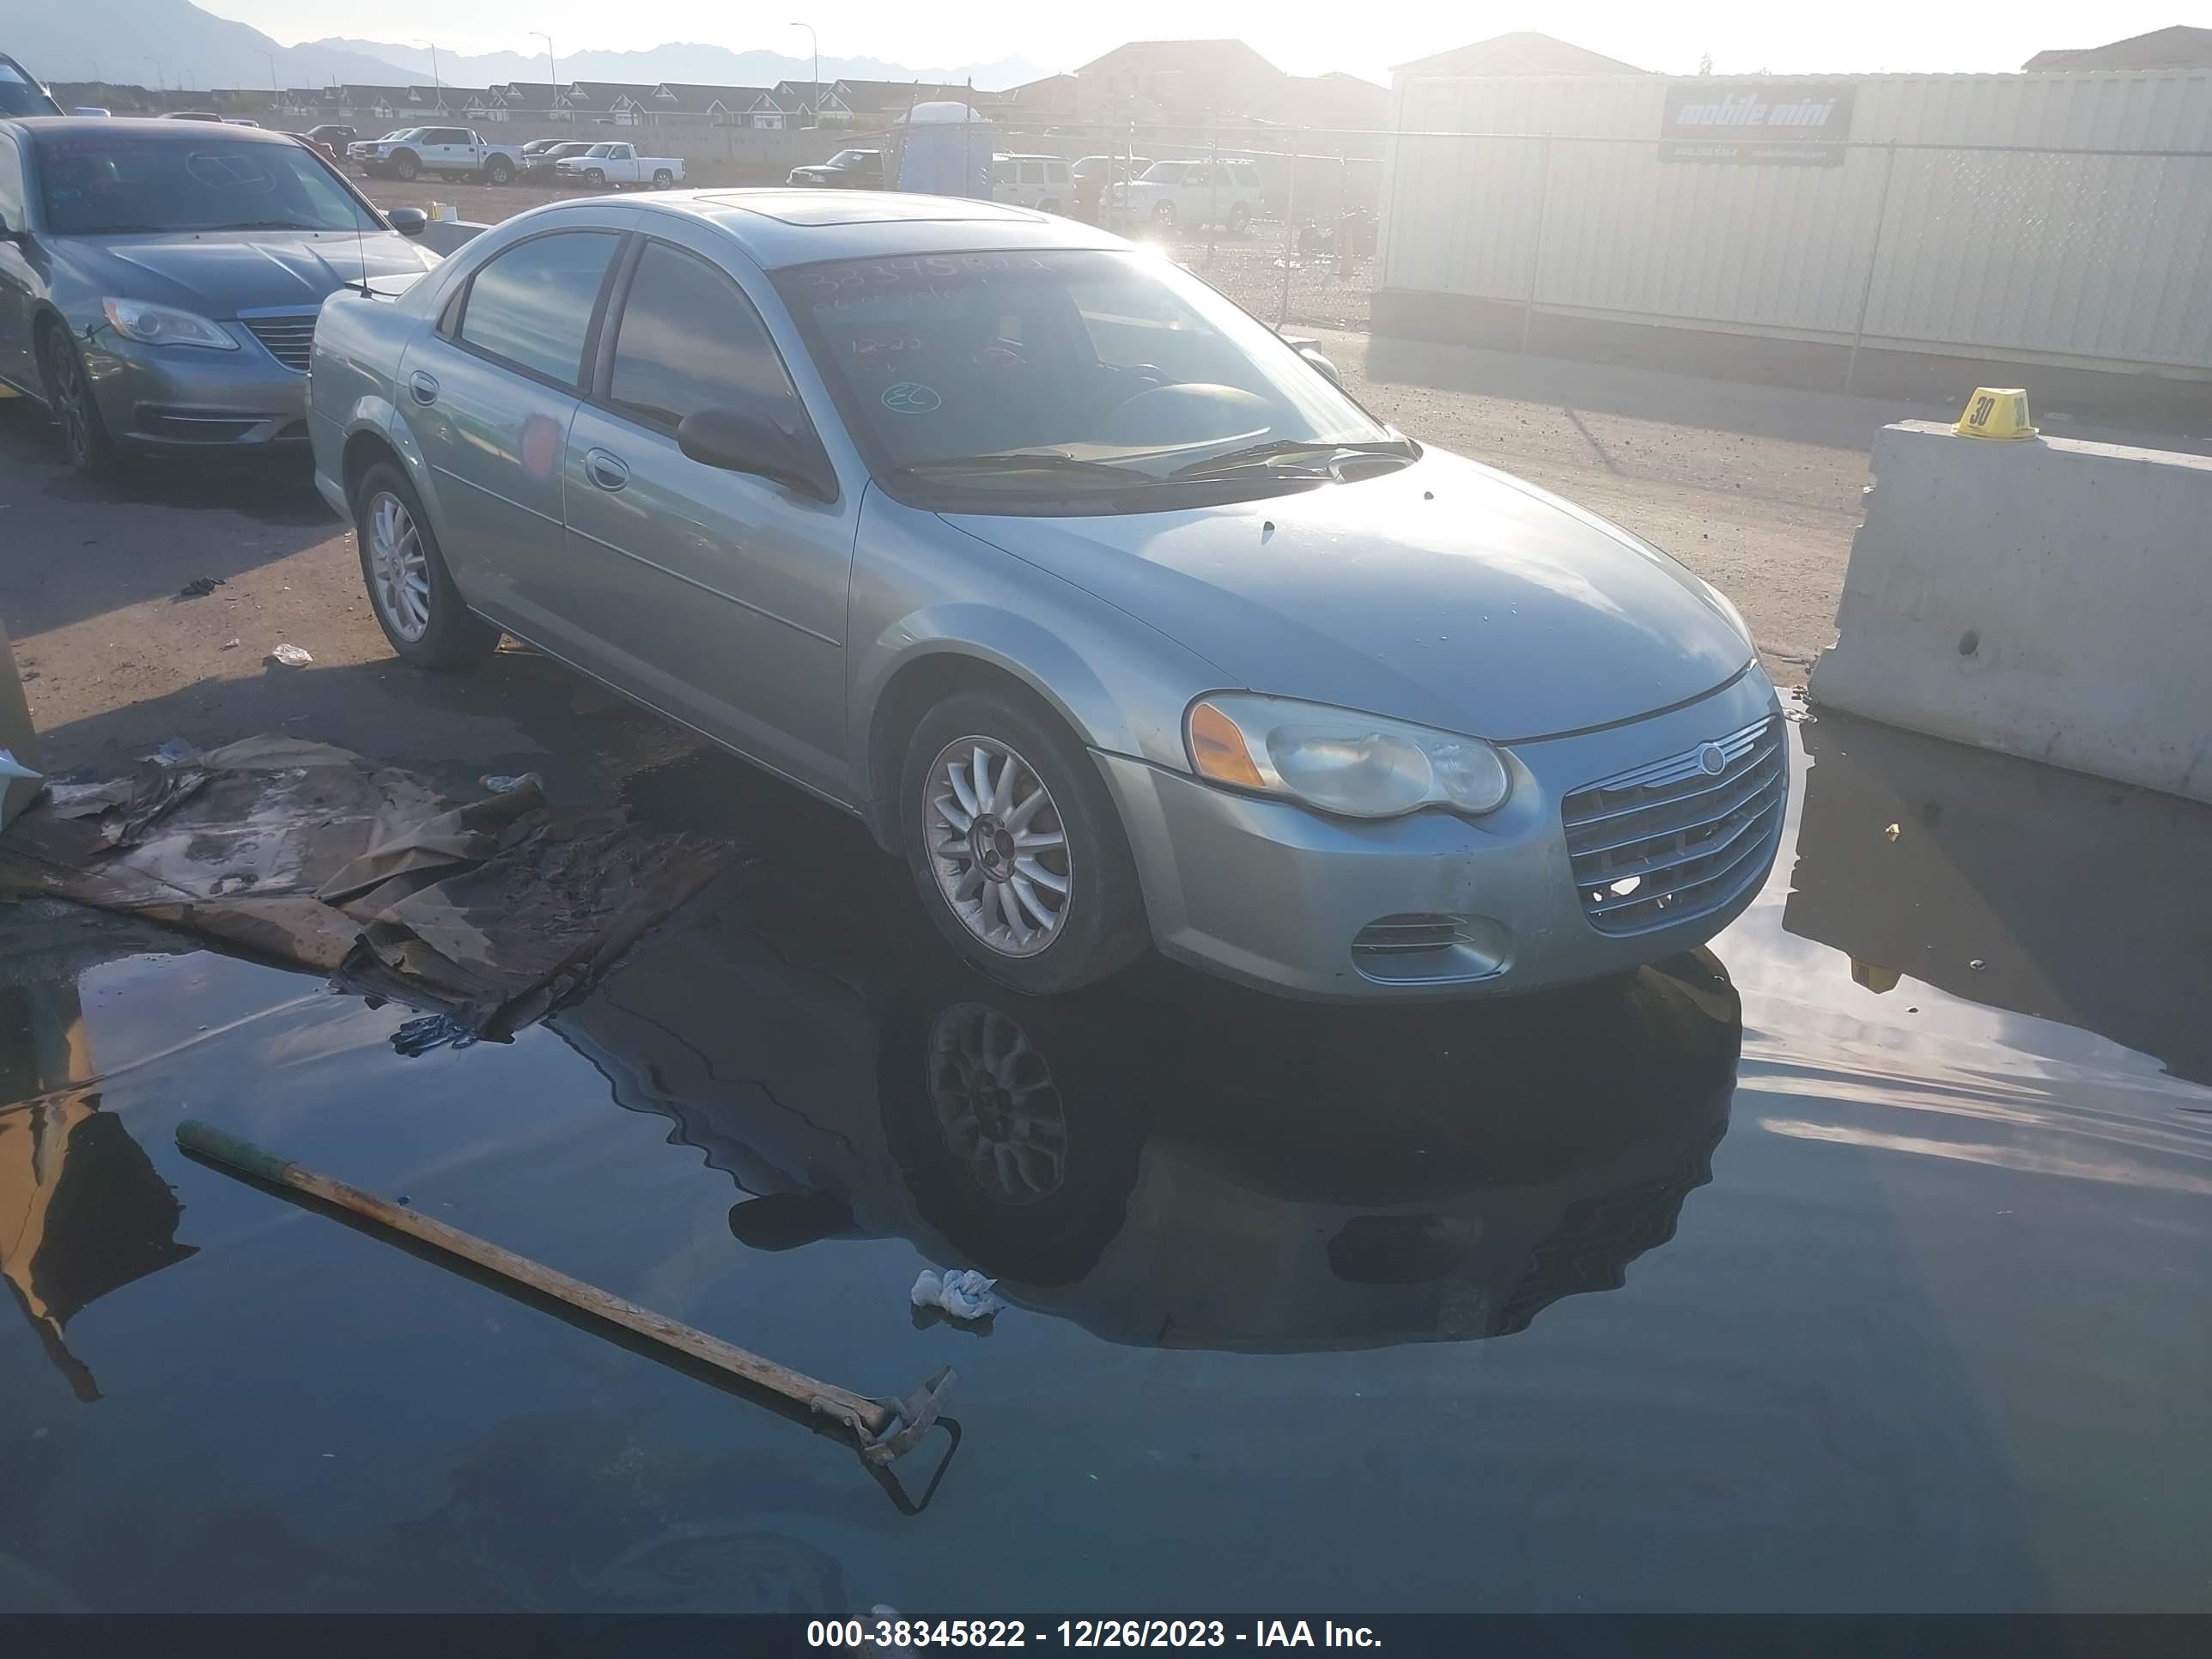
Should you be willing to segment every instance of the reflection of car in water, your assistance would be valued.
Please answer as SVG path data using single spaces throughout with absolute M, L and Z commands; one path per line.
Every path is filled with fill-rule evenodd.
M 1280 1003 L 1163 966 L 1069 998 L 1024 1000 L 973 974 L 915 926 L 889 883 L 860 882 L 833 907 L 816 884 L 772 881 L 654 943 L 552 1024 L 607 1076 L 622 1105 L 662 1114 L 749 1196 L 732 1209 L 732 1232 L 756 1249 L 791 1249 L 836 1236 L 904 1236 L 936 1260 L 980 1267 L 1015 1304 L 1063 1316 L 1115 1342 L 1273 1351 L 1510 1334 L 1560 1296 L 1618 1286 L 1631 1260 L 1668 1240 L 1723 1129 L 1741 1030 L 1736 994 L 1716 958 L 1702 951 L 1589 987 L 1515 1003 L 1322 1009 Z

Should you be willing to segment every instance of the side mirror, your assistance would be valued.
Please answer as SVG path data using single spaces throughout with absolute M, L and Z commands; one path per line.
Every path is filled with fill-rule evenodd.
M 682 419 L 675 435 L 679 448 L 689 459 L 711 467 L 766 477 L 801 493 L 825 501 L 836 499 L 836 481 L 827 458 L 811 437 L 796 438 L 760 416 L 726 408 L 697 410 Z
M 25 233 L 9 225 L 4 215 L 0 215 L 0 243 L 17 243 L 25 240 Z
M 427 213 L 422 209 L 401 207 L 388 210 L 385 216 L 392 228 L 404 237 L 419 237 L 423 234 L 429 222 Z
M 1297 351 L 1301 357 L 1340 390 L 1343 385 L 1340 373 L 1332 361 L 1310 343 L 1297 345 Z

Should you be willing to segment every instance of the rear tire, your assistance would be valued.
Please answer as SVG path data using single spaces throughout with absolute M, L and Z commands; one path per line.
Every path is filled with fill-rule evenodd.
M 653 187 L 656 190 L 667 190 L 672 186 L 674 180 L 672 172 L 665 167 L 655 171 L 653 176 Z
M 1093 757 L 1058 718 L 1018 693 L 980 690 L 956 693 L 925 714 L 908 741 L 898 798 L 898 836 L 925 910 L 951 946 L 991 979 L 1028 995 L 1060 994 L 1106 978 L 1140 956 L 1149 941 L 1139 884 L 1123 829 Z M 973 757 L 980 749 L 991 789 L 975 787 Z
M 470 611 L 452 578 L 419 498 L 400 467 L 386 460 L 370 466 L 354 491 L 356 533 L 364 580 L 376 619 L 396 653 L 412 666 L 434 672 L 474 667 L 489 657 L 497 647 L 501 631 Z
M 80 471 L 93 478 L 112 479 L 125 470 L 125 457 L 107 428 L 75 342 L 60 325 L 50 322 L 40 330 L 38 355 L 49 409 L 60 428 L 65 452 Z
M 1039 210 L 1044 213 L 1056 215 L 1062 210 L 1058 198 L 1046 198 L 1039 203 Z

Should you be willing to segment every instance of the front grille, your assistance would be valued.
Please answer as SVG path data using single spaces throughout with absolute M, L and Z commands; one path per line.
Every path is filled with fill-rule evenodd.
M 1585 915 L 1597 931 L 1629 936 L 1709 914 L 1727 906 L 1762 871 L 1778 830 L 1785 793 L 1786 752 L 1780 717 L 1771 716 L 1715 742 L 1573 792 L 1562 805 L 1566 840 Z M 1707 750 L 1719 750 L 1719 770 L 1707 770 Z
M 250 332 L 287 368 L 304 373 L 308 368 L 317 316 L 313 311 L 302 313 L 273 314 L 245 317 L 240 319 Z

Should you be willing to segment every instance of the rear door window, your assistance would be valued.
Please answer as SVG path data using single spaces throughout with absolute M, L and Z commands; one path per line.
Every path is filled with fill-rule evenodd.
M 619 239 L 612 231 L 578 230 L 553 233 L 529 240 L 495 256 L 472 277 L 456 332 L 459 341 L 493 357 L 572 390 L 580 385 L 583 354 L 599 295 Z

